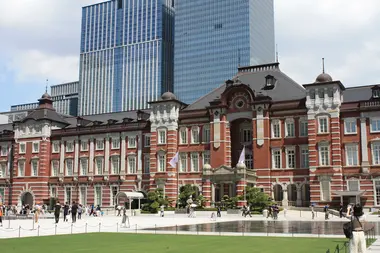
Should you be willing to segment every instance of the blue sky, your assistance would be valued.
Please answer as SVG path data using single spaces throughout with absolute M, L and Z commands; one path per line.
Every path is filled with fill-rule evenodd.
M 336 80 L 340 80 L 347 86 L 380 83 L 380 78 L 378 74 L 380 67 L 380 35 L 379 31 L 380 17 L 380 1 L 374 0 L 364 0 L 360 1 L 352 0 L 275 0 L 276 41 L 279 49 L 280 69 L 300 84 L 313 82 L 315 78 L 321 71 L 321 58 L 326 57 L 326 70 Z M 101 2 L 97 0 L 0 0 L 1 5 L 0 14 L 0 111 L 8 111 L 10 105 L 24 103 L 34 102 L 44 93 L 47 77 L 51 85 L 78 80 L 81 11 L 81 7 L 90 4 Z

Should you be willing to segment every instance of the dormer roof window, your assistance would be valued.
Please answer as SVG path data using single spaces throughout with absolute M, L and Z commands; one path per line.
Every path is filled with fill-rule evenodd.
M 123 118 L 123 123 L 133 122 L 132 121 L 134 120 L 131 118 Z
M 102 124 L 102 122 L 100 121 L 93 121 L 93 125 L 96 126 L 98 126 Z
M 376 85 L 377 86 L 372 87 L 372 98 L 375 99 L 379 99 L 380 97 L 380 87 Z
M 277 80 L 273 77 L 275 76 L 269 75 L 268 74 L 265 78 L 265 85 L 264 90 L 273 89 L 275 85 L 276 81 Z
M 117 122 L 117 120 L 112 119 L 108 119 L 108 124 L 111 125 L 118 123 Z

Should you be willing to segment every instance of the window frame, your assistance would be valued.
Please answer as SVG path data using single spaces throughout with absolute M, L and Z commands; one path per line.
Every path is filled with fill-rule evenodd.
M 310 165 L 309 149 L 308 146 L 300 146 L 300 168 L 304 169 L 308 169 Z M 307 151 L 307 162 L 307 166 L 303 166 L 306 165 L 306 163 L 304 160 L 303 162 L 304 152 L 302 151 Z
M 281 148 L 272 148 L 271 152 L 272 168 L 275 169 L 282 169 L 282 152 Z M 276 167 L 275 152 L 279 152 L 279 167 Z
M 188 153 L 186 152 L 180 152 L 179 155 L 179 171 L 183 173 L 188 171 Z M 183 160 L 185 161 L 183 164 Z
M 295 147 L 286 147 L 286 168 L 289 169 L 295 169 L 297 165 L 296 160 L 296 151 Z M 293 167 L 290 167 L 289 158 L 290 151 L 291 152 L 293 152 Z
M 207 125 L 203 125 L 202 130 L 202 143 L 210 143 L 211 137 L 211 131 L 210 126 L 208 123 Z
M 320 183 L 320 201 L 322 201 L 326 202 L 331 201 L 331 181 L 329 180 L 321 180 Z M 325 197 L 323 193 L 324 190 L 323 187 L 322 188 L 324 182 L 327 182 L 328 184 L 328 191 L 329 195 L 327 199 L 325 199 Z
M 74 145 L 74 141 L 66 141 L 65 146 L 65 152 L 68 153 L 74 152 L 75 147 Z M 71 148 L 73 149 L 69 149 L 69 146 L 73 147 Z M 69 144 L 71 145 L 68 145 Z
M 355 118 L 345 118 L 344 121 L 344 134 L 347 135 L 352 135 L 357 134 L 357 119 Z M 351 132 L 347 131 L 347 126 L 348 124 L 352 124 L 353 123 L 355 127 L 355 131 L 353 132 Z
M 373 182 L 374 200 L 375 207 L 376 206 L 380 206 L 380 178 L 376 178 L 372 180 Z M 376 186 L 376 182 L 378 182 L 379 195 L 378 193 L 377 195 Z
M 370 133 L 379 133 L 380 131 L 380 118 L 378 117 L 372 117 L 374 118 L 370 118 Z M 374 130 L 373 127 L 373 122 L 376 121 L 376 125 L 377 129 Z
M 319 166 L 331 166 L 331 158 L 330 145 L 328 144 L 324 144 L 324 143 L 322 144 L 318 144 L 318 154 Z M 323 164 L 322 161 L 322 157 L 321 153 L 322 151 L 321 149 L 323 148 L 327 148 L 327 164 Z
M 50 173 L 52 177 L 57 177 L 59 174 L 60 163 L 58 159 L 54 159 L 52 160 L 51 161 L 51 173 Z M 56 162 L 57 166 L 56 173 L 55 172 L 54 165 Z
M 80 175 L 83 176 L 87 176 L 89 167 L 89 159 L 84 157 L 80 158 Z M 83 164 L 84 166 L 83 161 L 86 161 L 86 165 L 85 172 L 84 172 L 83 168 L 84 170 Z
M 158 153 L 157 156 L 157 171 L 160 172 L 165 172 L 166 170 L 166 154 L 164 153 Z M 161 158 L 163 158 L 163 164 L 161 164 Z
M 80 151 L 81 151 L 85 152 L 89 150 L 89 147 L 88 140 L 80 140 Z M 85 147 L 84 145 L 85 143 Z
M 145 136 L 144 134 L 144 147 L 150 147 L 151 145 L 151 135 L 150 134 L 146 134 Z
M 95 150 L 98 151 L 104 150 L 105 145 L 104 142 L 104 138 L 98 138 L 100 139 L 95 139 Z M 100 145 L 97 144 L 99 144 L 102 143 L 100 147 Z
M 7 176 L 7 172 L 8 166 L 7 162 L 0 162 L 0 178 L 6 178 Z
M 319 116 L 318 119 L 318 134 L 326 134 L 330 133 L 329 124 L 329 117 L 327 116 Z M 324 130 L 322 127 L 321 120 L 326 120 L 326 131 L 321 131 Z
M 200 142 L 200 130 L 199 126 L 194 126 L 192 127 L 191 128 L 191 144 L 199 144 Z
M 32 153 L 39 153 L 40 147 L 40 142 L 38 141 L 33 141 L 32 144 Z M 37 147 L 37 149 L 34 148 Z M 35 146 L 36 145 L 38 146 Z
M 111 174 L 114 175 L 119 175 L 121 172 L 120 159 L 121 159 L 119 155 L 114 155 L 116 156 L 111 156 Z M 117 168 L 115 168 L 114 164 L 117 164 Z M 113 163 L 116 161 L 118 163 Z
M 200 171 L 199 164 L 199 153 L 197 152 L 191 152 L 190 155 L 190 164 L 191 162 L 190 168 L 191 172 L 198 172 Z M 193 159 L 195 159 L 196 157 L 196 164 Z
M 19 145 L 19 151 L 18 149 L 19 152 L 17 153 L 22 154 L 26 154 L 26 142 L 20 142 Z M 23 145 L 24 149 L 23 147 L 24 150 L 22 152 L 22 150 L 21 146 L 22 147 Z
M 132 155 L 133 156 L 129 156 L 127 157 L 128 169 L 128 174 L 137 174 L 137 161 L 136 156 Z M 134 168 L 131 168 L 131 161 L 133 158 L 134 162 L 132 163 Z
M 39 167 L 39 160 L 37 159 L 31 159 L 31 163 L 30 161 L 31 166 L 30 171 L 31 177 L 38 177 Z M 34 171 L 34 165 L 36 165 L 36 171 Z
M 186 144 L 188 144 L 188 131 L 187 127 L 181 127 L 179 132 L 180 134 L 180 140 L 179 144 L 181 145 Z
M 360 191 L 360 180 L 358 179 L 351 179 L 353 178 L 346 180 L 346 187 L 347 191 Z M 350 185 L 349 183 L 351 182 L 356 182 L 357 184 L 357 190 L 352 190 L 350 189 Z
M 149 174 L 150 172 L 150 154 L 145 154 L 144 157 L 144 170 L 143 174 Z
M 294 119 L 291 119 L 289 118 L 285 120 L 285 138 L 294 138 L 296 137 L 295 128 L 295 123 Z M 292 132 L 291 134 L 293 135 L 290 135 L 288 127 L 290 125 L 292 125 Z
M 359 155 L 358 144 L 353 143 L 351 144 L 347 144 L 346 143 L 345 148 L 346 166 L 359 166 Z M 354 148 L 356 159 L 356 164 L 350 164 L 349 159 L 350 161 L 349 154 L 348 156 L 350 147 L 351 148 Z M 353 156 L 352 159 L 353 162 L 355 160 Z
M 380 142 L 376 141 L 378 142 L 372 142 L 371 145 L 371 153 L 372 165 L 380 165 Z M 375 147 L 377 147 L 378 153 L 378 161 L 376 164 L 375 161 L 376 161 L 375 156 Z
M 95 175 L 103 175 L 104 169 L 104 158 L 102 157 L 95 157 Z M 100 169 L 101 173 L 99 173 L 99 167 L 98 165 L 100 164 Z M 98 163 L 99 161 L 100 163 Z M 112 173 L 112 170 L 111 171 Z
M 300 118 L 299 121 L 299 137 L 307 137 L 308 135 L 308 120 L 305 118 Z M 302 134 L 303 124 L 307 125 L 306 126 L 306 134 L 304 135 Z
M 6 145 L 2 145 L 1 147 L 0 145 L 1 150 L 0 151 L 0 156 L 4 156 L 2 157 L 8 156 L 8 146 Z
M 128 140 L 127 147 L 128 149 L 132 149 L 137 147 L 137 140 L 136 136 L 128 136 L 127 142 Z
M 17 168 L 17 177 L 24 177 L 25 175 L 25 168 L 26 162 L 23 158 L 22 160 L 18 160 L 17 165 L 18 165 Z M 24 173 L 19 173 L 21 172 L 20 168 L 20 164 L 23 164 L 23 168 L 21 169 L 23 169 L 22 172 Z
M 208 150 L 204 150 L 206 151 L 203 151 L 202 155 L 202 159 L 203 165 L 208 164 L 210 165 L 211 163 L 211 158 L 210 151 Z M 208 157 L 207 160 L 206 162 L 206 157 Z
M 120 142 L 120 138 L 112 138 L 111 141 L 111 149 L 114 150 L 120 149 L 121 144 Z
M 277 119 L 275 119 L 271 121 L 271 135 L 272 139 L 277 139 L 281 138 L 281 120 Z M 278 136 L 276 136 L 276 134 L 275 127 L 278 126 Z
M 59 153 L 60 153 L 60 142 L 58 141 L 53 141 L 52 146 L 52 153 L 56 153 L 54 154 Z M 59 148 L 56 148 L 57 147 Z
M 74 172 L 73 173 L 74 167 L 73 169 L 74 165 L 74 159 L 70 158 L 69 158 L 65 160 L 65 176 L 73 176 Z M 68 173 L 69 171 L 68 161 L 72 162 L 71 163 L 71 172 L 70 174 Z
M 167 144 L 167 130 L 165 129 L 157 129 L 157 144 L 159 145 L 163 145 Z M 160 138 L 163 137 L 163 140 Z

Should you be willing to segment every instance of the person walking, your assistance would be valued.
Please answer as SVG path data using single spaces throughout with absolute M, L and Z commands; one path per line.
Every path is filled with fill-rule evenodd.
M 3 208 L 1 204 L 0 206 L 0 227 L 4 226 L 3 225 L 2 221 L 3 213 Z M 8 218 L 9 220 L 9 217 Z
M 65 203 L 63 210 L 64 208 L 63 212 L 64 210 L 64 220 L 62 221 L 67 222 L 68 222 L 67 216 L 69 212 L 70 207 L 67 201 L 66 204 Z
M 217 211 L 217 217 L 221 217 L 221 208 L 218 204 Z
M 343 218 L 343 203 L 340 203 L 339 210 L 340 219 L 341 218 Z
M 78 220 L 81 220 L 81 216 L 83 211 L 83 207 L 80 203 L 78 206 Z
M 324 208 L 325 216 L 325 220 L 328 220 L 329 218 L 329 206 L 327 203 L 326 206 Z
M 353 211 L 351 216 L 350 212 L 351 214 L 351 208 L 350 206 L 347 210 L 347 218 L 351 219 L 352 225 L 352 238 L 350 238 L 349 246 L 350 250 L 349 252 L 352 253 L 366 253 L 366 240 L 364 232 L 364 228 L 365 218 L 361 204 L 357 203 L 357 204 L 353 206 Z
M 73 223 L 77 222 L 76 221 L 77 216 L 78 206 L 74 200 L 71 208 L 72 222 Z
M 59 218 L 60 214 L 61 206 L 59 201 L 58 200 L 54 208 L 55 223 L 57 224 L 59 222 Z

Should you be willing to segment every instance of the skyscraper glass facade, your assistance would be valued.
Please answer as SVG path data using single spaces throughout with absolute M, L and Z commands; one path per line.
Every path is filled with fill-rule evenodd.
M 79 115 L 85 115 L 140 109 L 148 107 L 147 102 L 157 100 L 162 93 L 173 89 L 174 33 L 174 0 L 113 0 L 85 7 L 82 10 L 82 18 L 80 68 L 80 82 Z
M 230 79 L 236 74 L 238 66 L 244 66 L 271 63 L 275 61 L 274 11 L 273 0 L 190 0 L 176 0 L 175 35 L 175 48 L 174 91 L 178 98 L 183 102 L 190 103 L 201 97 L 222 84 L 225 80 Z

